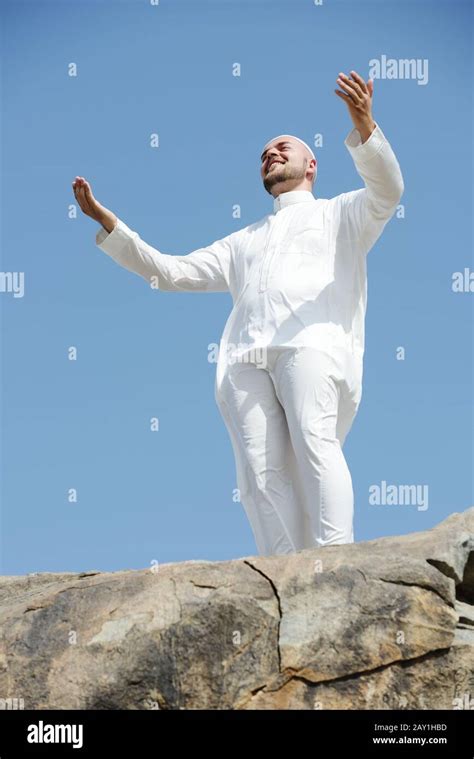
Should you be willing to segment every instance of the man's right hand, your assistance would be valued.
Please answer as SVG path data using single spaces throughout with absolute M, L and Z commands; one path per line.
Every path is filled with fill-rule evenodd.
M 72 184 L 73 191 L 76 199 L 83 213 L 90 217 L 99 223 L 110 233 L 114 228 L 117 222 L 117 217 L 113 213 L 98 202 L 93 195 L 89 182 L 82 177 L 77 176 Z

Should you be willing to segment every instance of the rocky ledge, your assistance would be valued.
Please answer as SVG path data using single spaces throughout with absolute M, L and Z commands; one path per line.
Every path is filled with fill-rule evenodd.
M 474 507 L 462 513 L 455 513 L 429 531 L 347 545 L 304 550 L 288 556 L 250 557 L 223 562 L 193 561 L 156 565 L 146 569 L 113 572 L 45 573 L 0 578 L 0 697 L 9 709 L 13 700 L 28 709 L 474 709 Z

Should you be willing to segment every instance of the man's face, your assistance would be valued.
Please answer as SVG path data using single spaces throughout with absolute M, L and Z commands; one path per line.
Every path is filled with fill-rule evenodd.
M 261 175 L 265 189 L 274 196 L 292 189 L 300 184 L 306 177 L 306 172 L 310 165 L 312 158 L 303 144 L 289 137 L 269 143 L 262 156 Z M 307 180 L 311 181 L 311 173 Z

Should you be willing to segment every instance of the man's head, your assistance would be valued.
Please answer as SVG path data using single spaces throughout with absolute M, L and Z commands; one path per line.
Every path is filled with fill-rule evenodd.
M 294 190 L 307 190 L 312 191 L 317 171 L 317 161 L 310 147 L 300 139 L 292 135 L 280 135 L 271 140 L 265 145 L 261 158 L 261 174 L 264 186 L 268 193 L 276 198 L 280 193 Z

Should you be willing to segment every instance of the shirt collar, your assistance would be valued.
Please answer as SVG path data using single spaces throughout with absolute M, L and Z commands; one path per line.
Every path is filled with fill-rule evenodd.
M 281 193 L 273 200 L 273 212 L 276 213 L 283 208 L 289 205 L 302 202 L 316 201 L 316 199 L 311 191 L 305 190 L 294 190 Z

